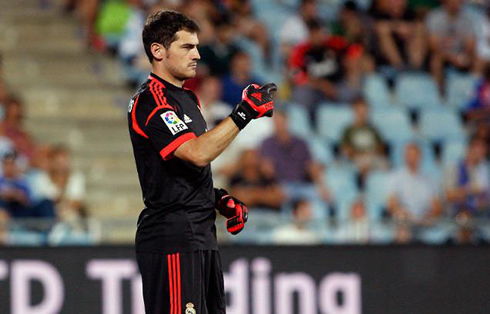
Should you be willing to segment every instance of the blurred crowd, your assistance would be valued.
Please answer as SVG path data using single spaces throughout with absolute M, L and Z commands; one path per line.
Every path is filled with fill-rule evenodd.
M 87 213 L 84 202 L 85 194 L 85 180 L 83 174 L 72 170 L 70 150 L 65 146 L 36 142 L 23 125 L 25 109 L 21 99 L 9 91 L 0 72 L 0 245 L 7 244 L 51 243 L 55 244 L 71 236 L 76 228 L 80 233 L 85 233 L 85 227 L 81 224 Z
M 281 243 L 407 243 L 419 241 L 429 243 L 476 243 L 490 241 L 490 174 L 489 170 L 490 112 L 490 5 L 487 1 L 469 0 L 266 0 L 163 0 L 66 0 L 65 12 L 76 14 L 83 20 L 87 47 L 111 53 L 123 63 L 128 84 L 135 86 L 146 79 L 150 68 L 141 41 L 141 33 L 147 14 L 164 8 L 178 10 L 194 18 L 201 26 L 199 51 L 201 56 L 197 77 L 185 83 L 200 97 L 204 115 L 210 128 L 227 116 L 235 104 L 240 101 L 241 90 L 250 83 L 276 82 L 279 86 L 277 110 L 272 119 L 253 123 L 212 166 L 216 185 L 227 188 L 251 207 L 251 220 L 241 241 L 271 241 Z

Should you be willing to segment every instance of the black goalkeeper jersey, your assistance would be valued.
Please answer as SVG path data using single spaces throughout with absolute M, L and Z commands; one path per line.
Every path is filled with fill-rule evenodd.
M 206 132 L 206 123 L 200 111 L 200 105 L 196 96 L 192 91 L 174 86 L 152 73 L 148 80 L 142 84 L 130 103 L 128 116 L 129 130 L 145 207 L 139 217 L 136 238 L 136 250 L 142 252 L 181 252 L 199 249 L 217 249 L 213 185 L 210 166 L 200 167 L 173 156 L 173 152 L 183 143 Z

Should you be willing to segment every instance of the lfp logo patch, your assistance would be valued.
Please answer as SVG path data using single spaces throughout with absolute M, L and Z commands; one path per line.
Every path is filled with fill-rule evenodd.
M 187 125 L 181 120 L 179 118 L 173 111 L 168 111 L 160 115 L 163 120 L 173 135 L 177 134 L 177 133 L 182 131 L 188 129 Z

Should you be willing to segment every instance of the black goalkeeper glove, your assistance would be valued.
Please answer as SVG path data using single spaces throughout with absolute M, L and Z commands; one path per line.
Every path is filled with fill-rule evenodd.
M 238 234 L 243 228 L 248 219 L 248 210 L 245 204 L 237 199 L 229 195 L 227 191 L 223 189 L 214 189 L 215 193 L 215 205 L 216 209 L 220 212 L 220 214 L 227 218 L 226 225 L 228 232 L 234 235 Z
M 265 116 L 272 117 L 274 108 L 274 101 L 272 93 L 277 90 L 277 86 L 273 83 L 269 83 L 260 87 L 256 84 L 249 85 L 242 91 L 242 101 L 235 107 L 230 116 L 241 131 L 252 119 L 256 119 Z

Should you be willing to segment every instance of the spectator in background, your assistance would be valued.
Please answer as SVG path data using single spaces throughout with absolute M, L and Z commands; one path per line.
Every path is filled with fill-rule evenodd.
M 369 107 L 364 99 L 360 98 L 353 102 L 353 107 L 355 116 L 354 123 L 346 128 L 343 133 L 341 145 L 342 154 L 354 163 L 360 171 L 363 179 L 371 170 L 387 168 L 387 162 L 384 153 L 384 143 L 378 131 L 369 121 Z
M 486 63 L 490 62 L 490 4 L 488 1 L 485 5 L 485 14 L 483 20 L 475 23 L 476 28 L 475 31 L 477 42 L 477 53 L 478 57 L 481 61 Z
M 212 129 L 216 125 L 227 117 L 230 113 L 231 109 L 229 105 L 223 102 L 220 98 L 222 94 L 222 85 L 220 80 L 216 77 L 212 76 L 209 76 L 204 78 L 199 88 L 196 93 L 200 101 L 202 108 L 202 112 L 203 116 L 207 123 L 207 128 Z
M 427 48 L 426 41 L 426 33 L 424 25 L 420 20 L 416 20 L 415 13 L 410 10 L 406 0 L 376 0 L 371 7 L 370 14 L 374 21 L 375 42 L 374 51 L 377 65 L 388 65 L 398 70 L 409 69 L 420 69 L 424 62 L 426 55 Z
M 225 2 L 231 15 L 231 17 L 234 22 L 234 27 L 237 32 L 255 42 L 261 48 L 264 59 L 270 61 L 271 55 L 270 39 L 267 28 L 262 23 L 262 22 L 254 17 L 251 2 L 250 0 L 230 0 Z
M 370 47 L 370 42 L 371 36 L 365 26 L 368 22 L 358 8 L 356 2 L 350 0 L 345 2 L 340 11 L 338 17 L 338 21 L 334 23 L 330 26 L 330 34 L 335 36 L 339 36 L 345 38 L 349 44 L 356 43 L 363 44 L 364 47 Z
M 55 205 L 56 201 L 48 173 L 50 164 L 51 146 L 47 144 L 37 145 L 32 159 L 31 160 L 30 168 L 28 169 L 26 178 L 31 191 L 31 198 L 33 206 L 40 210 L 53 213 L 49 216 L 54 218 L 56 215 Z
M 238 50 L 238 48 L 234 42 L 235 33 L 231 23 L 226 15 L 214 19 L 215 37 L 210 42 L 204 43 L 199 47 L 199 52 L 201 56 L 199 63 L 199 65 L 204 73 L 216 76 L 230 75 L 230 66 L 232 58 Z
M 309 40 L 295 47 L 291 53 L 289 64 L 290 73 L 295 85 L 293 89 L 293 100 L 297 103 L 305 105 L 313 115 L 319 103 L 326 100 L 341 101 L 350 101 L 354 99 L 359 95 L 361 87 L 361 80 L 363 72 L 362 65 L 364 50 L 362 46 L 355 44 L 350 46 L 344 38 L 338 37 L 330 37 L 326 36 L 317 20 L 308 21 L 309 36 Z
M 271 236 L 274 243 L 278 244 L 307 245 L 320 244 L 322 239 L 319 234 L 307 225 L 312 222 L 312 212 L 311 205 L 306 199 L 301 199 L 294 202 L 292 208 L 292 222 L 276 229 Z
M 441 215 L 443 211 L 438 193 L 436 184 L 427 176 L 421 172 L 420 166 L 421 162 L 421 150 L 415 143 L 411 143 L 406 146 L 405 155 L 406 166 L 396 170 L 392 174 L 389 186 L 392 190 L 387 205 L 388 211 L 396 222 L 407 223 L 415 227 L 427 225 L 436 221 Z
M 318 194 L 324 201 L 329 202 L 333 199 L 324 182 L 323 175 L 323 165 L 313 161 L 311 157 L 310 150 L 306 141 L 291 134 L 288 127 L 288 118 L 285 112 L 277 109 L 273 117 L 275 132 L 272 136 L 264 140 L 260 148 L 260 154 L 268 164 L 272 166 L 276 177 L 281 184 L 289 185 L 289 194 L 293 193 L 297 189 L 298 185 L 309 185 L 313 184 Z
M 31 218 L 36 216 L 31 209 L 30 190 L 26 180 L 23 178 L 21 169 L 18 166 L 16 162 L 17 158 L 17 154 L 13 151 L 2 156 L 2 165 L 3 173 L 0 179 L 0 209 L 5 210 L 8 214 L 9 217 L 16 218 Z
M 273 176 L 271 171 L 263 161 L 256 150 L 250 149 L 242 152 L 238 165 L 239 169 L 232 178 L 229 185 L 231 188 L 231 194 L 246 203 L 249 208 L 255 207 L 256 208 L 278 211 L 284 202 L 284 194 L 280 186 Z
M 72 170 L 70 153 L 67 148 L 60 146 L 52 148 L 49 160 L 50 160 L 48 172 L 49 177 L 49 181 L 45 183 L 51 197 L 56 202 L 57 210 L 57 215 L 61 220 L 68 221 L 76 220 L 86 215 L 84 203 L 85 193 L 85 180 L 83 174 Z
M 490 124 L 490 63 L 487 63 L 484 72 L 484 76 L 478 84 L 474 93 L 475 97 L 471 100 L 467 107 L 465 111 L 468 121 L 474 124 L 482 123 L 486 124 Z
M 340 221 L 339 224 L 340 230 L 339 235 L 341 240 L 346 243 L 365 244 L 370 241 L 370 229 L 369 220 L 367 216 L 366 205 L 362 199 L 358 199 L 350 206 L 349 221 Z
M 282 53 L 286 60 L 288 59 L 291 51 L 295 46 L 308 40 L 309 32 L 307 24 L 311 21 L 318 19 L 317 12 L 318 14 L 317 1 L 315 0 L 301 0 L 299 7 L 299 14 L 294 15 L 287 19 L 283 26 L 281 27 L 280 36 L 280 41 Z
M 450 167 L 446 170 L 444 177 L 444 184 L 446 199 L 451 207 L 453 214 L 458 214 L 462 212 L 467 212 L 474 216 L 482 216 L 488 214 L 488 207 L 490 204 L 490 174 L 488 166 L 485 161 L 487 147 L 485 142 L 479 138 L 475 137 L 470 141 L 465 159 L 460 161 L 456 166 Z
M 16 151 L 29 160 L 32 158 L 34 151 L 34 144 L 30 136 L 24 129 L 22 125 L 23 120 L 24 116 L 24 111 L 23 106 L 21 102 L 18 98 L 11 97 L 7 103 L 5 107 L 5 112 L 3 121 L 1 125 L 3 132 L 4 136 L 10 139 L 14 146 Z
M 260 82 L 261 80 L 252 76 L 251 71 L 252 67 L 251 60 L 247 53 L 240 51 L 236 51 L 231 58 L 230 63 L 230 74 L 223 77 L 222 80 L 223 91 L 222 96 L 222 100 L 230 106 L 230 109 L 241 101 L 242 92 L 245 87 L 254 82 L 257 84 L 262 85 Z
M 463 0 L 443 0 L 443 6 L 431 12 L 427 18 L 427 25 L 429 32 L 429 43 L 431 52 L 430 69 L 437 82 L 442 93 L 444 90 L 444 71 L 447 66 L 457 70 L 466 72 L 472 70 L 476 71 L 478 64 L 477 57 L 475 53 L 475 35 L 471 18 L 469 14 L 462 9 Z

